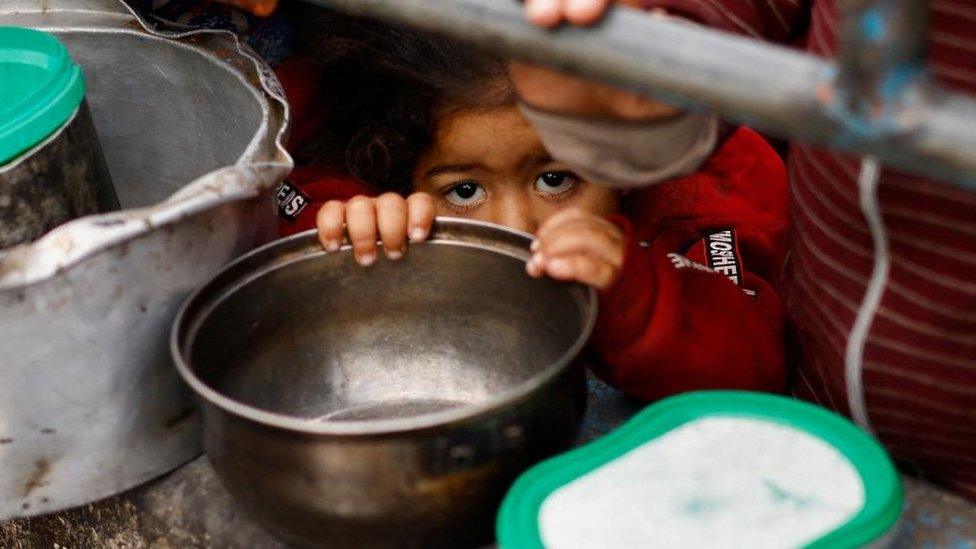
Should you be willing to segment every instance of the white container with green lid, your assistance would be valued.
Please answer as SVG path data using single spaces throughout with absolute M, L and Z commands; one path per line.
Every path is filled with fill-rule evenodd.
M 881 445 L 843 417 L 813 405 L 778 396 L 738 391 L 707 391 L 675 396 L 650 406 L 615 431 L 594 442 L 541 463 L 519 478 L 504 500 L 497 522 L 498 542 L 503 549 L 546 548 L 550 549 L 660 547 L 856 547 L 887 544 L 894 532 L 903 507 L 903 491 L 899 475 Z

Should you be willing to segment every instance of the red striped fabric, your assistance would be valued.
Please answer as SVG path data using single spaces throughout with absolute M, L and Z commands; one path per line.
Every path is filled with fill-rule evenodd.
M 970 498 L 976 499 L 976 195 L 948 186 L 885 170 L 878 191 L 889 239 L 891 262 L 890 278 L 865 346 L 863 378 L 868 417 L 875 432 L 899 461 Z M 792 322 L 800 337 L 802 358 L 794 383 L 794 393 L 848 414 L 844 361 L 847 340 L 870 277 L 874 250 L 868 226 L 860 210 L 857 191 L 858 159 L 794 144 L 790 154 L 794 239 L 784 288 Z M 944 86 L 976 94 L 976 5 L 964 0 L 931 0 L 930 5 L 930 48 L 932 73 Z M 826 56 L 835 54 L 839 13 L 833 0 L 815 2 L 807 42 L 809 51 Z
M 929 478 L 976 500 L 976 195 L 946 185 L 884 170 L 878 191 L 890 249 L 890 276 L 866 342 L 863 360 L 863 395 L 872 428 L 897 459 Z M 872 237 L 859 205 L 857 186 L 860 159 L 794 144 L 789 157 L 793 235 L 783 294 L 801 345 L 801 359 L 793 380 L 794 394 L 849 415 L 844 363 L 847 344 L 872 271 L 874 254 Z M 656 7 L 719 29 L 784 42 L 803 42 L 812 53 L 832 57 L 836 52 L 839 11 L 834 0 L 643 0 L 647 7 Z M 971 0 L 930 0 L 929 40 L 931 73 L 946 87 L 976 94 L 976 4 Z

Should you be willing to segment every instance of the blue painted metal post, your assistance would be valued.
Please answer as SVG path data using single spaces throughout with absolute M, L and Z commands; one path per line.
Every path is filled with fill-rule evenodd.
M 927 3 L 923 0 L 846 0 L 839 3 L 845 15 L 841 21 L 838 90 L 850 113 L 874 120 L 912 106 L 910 102 L 914 94 L 924 93 L 924 87 L 929 83 L 926 68 L 926 39 Z
M 926 68 L 926 39 L 927 3 L 923 0 L 841 0 L 843 15 L 840 26 L 840 51 L 831 101 L 826 104 L 827 110 L 843 122 L 844 133 L 837 136 L 839 141 L 858 142 L 900 138 L 917 131 L 922 121 L 921 117 L 932 104 L 934 88 Z

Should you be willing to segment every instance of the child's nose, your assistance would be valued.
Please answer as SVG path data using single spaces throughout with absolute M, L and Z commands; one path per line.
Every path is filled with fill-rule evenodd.
M 509 200 L 502 204 L 496 209 L 492 221 L 499 224 L 525 232 L 533 234 L 538 228 L 538 224 L 530 203 L 526 200 Z

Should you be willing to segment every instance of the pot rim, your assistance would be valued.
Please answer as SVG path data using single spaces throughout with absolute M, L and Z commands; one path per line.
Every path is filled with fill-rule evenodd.
M 577 286 L 584 289 L 582 328 L 574 343 L 556 360 L 522 383 L 492 396 L 482 403 L 413 417 L 376 420 L 331 421 L 305 418 L 264 410 L 226 396 L 209 385 L 197 376 L 183 352 L 195 337 L 197 328 L 219 303 L 258 277 L 313 255 L 323 254 L 314 229 L 277 240 L 253 250 L 230 263 L 209 281 L 193 292 L 182 304 L 173 322 L 170 338 L 170 351 L 179 374 L 205 404 L 214 406 L 229 414 L 269 427 L 288 430 L 310 435 L 367 436 L 399 434 L 449 426 L 498 411 L 532 394 L 568 369 L 581 354 L 594 328 L 598 310 L 596 291 L 589 287 Z M 534 237 L 527 233 L 491 223 L 461 218 L 438 217 L 426 245 L 456 245 L 479 248 L 522 260 L 530 258 L 529 245 Z M 232 276 L 233 270 L 266 254 L 272 254 L 278 249 L 293 249 L 287 257 L 247 276 Z M 519 243 L 507 247 L 493 244 L 490 240 L 493 232 L 495 237 L 503 236 Z M 340 253 L 350 253 L 351 247 L 345 242 Z

